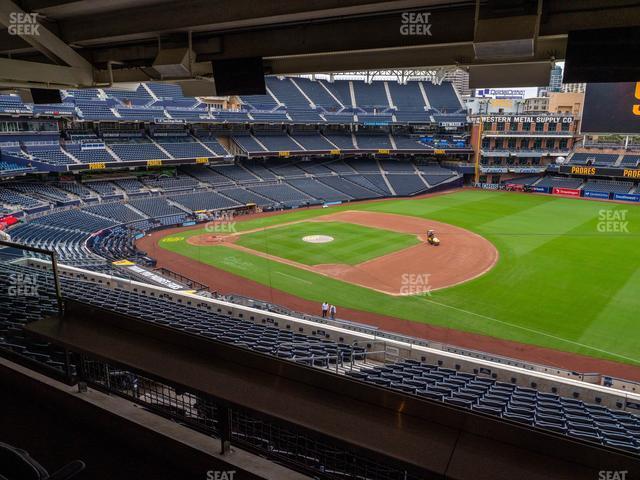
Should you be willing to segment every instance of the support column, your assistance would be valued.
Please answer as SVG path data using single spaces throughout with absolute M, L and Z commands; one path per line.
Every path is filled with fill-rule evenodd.
M 220 406 L 218 409 L 218 420 L 220 437 L 221 447 L 220 453 L 224 455 L 230 452 L 231 442 L 231 409 L 227 406 Z

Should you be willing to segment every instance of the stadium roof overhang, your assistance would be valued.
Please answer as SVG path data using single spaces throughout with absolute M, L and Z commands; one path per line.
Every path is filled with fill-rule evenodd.
M 568 31 L 631 26 L 640 15 L 640 6 L 621 0 L 565 0 L 558 2 L 539 0 L 513 0 L 509 2 L 494 0 L 324 0 L 297 2 L 257 2 L 253 0 L 117 0 L 103 1 L 81 0 L 0 0 L 0 21 L 6 28 L 0 34 L 0 86 L 83 87 L 115 83 L 174 79 L 152 67 L 160 52 L 173 51 L 185 53 L 188 58 L 186 77 L 209 77 L 212 72 L 211 61 L 234 58 L 263 57 L 266 73 L 283 74 L 399 68 L 537 64 L 546 65 L 564 57 Z M 30 13 L 37 13 L 38 27 L 30 27 Z

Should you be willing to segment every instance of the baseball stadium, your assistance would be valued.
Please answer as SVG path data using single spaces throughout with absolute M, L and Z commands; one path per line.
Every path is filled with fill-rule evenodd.
M 479 0 L 457 2 L 423 0 L 280 2 L 1 0 L 0 119 L 0 480 L 132 479 L 203 480 L 543 480 L 632 480 L 640 477 L 640 73 L 637 62 L 639 6 L 617 1 Z

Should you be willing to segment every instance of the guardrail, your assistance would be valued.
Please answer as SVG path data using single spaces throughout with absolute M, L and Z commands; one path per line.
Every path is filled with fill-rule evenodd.
M 561 372 L 567 376 L 575 377 L 577 375 L 579 379 L 591 383 L 600 383 L 600 376 L 594 377 L 594 373 L 581 373 L 555 367 L 527 362 L 513 358 L 460 347 L 440 342 L 417 338 L 386 331 L 364 324 L 342 319 L 332 319 L 295 311 L 283 306 L 255 299 L 241 295 L 232 294 L 224 296 L 225 300 L 235 304 L 290 316 L 321 324 L 329 325 L 372 336 L 377 340 L 392 340 L 406 343 L 412 345 L 427 347 L 478 359 L 521 368 L 534 371 L 547 371 L 551 369 Z
M 157 272 L 161 275 L 165 276 L 178 281 L 190 287 L 194 290 L 201 291 L 209 291 L 209 286 L 196 281 L 188 277 L 164 267 L 158 267 L 153 270 Z

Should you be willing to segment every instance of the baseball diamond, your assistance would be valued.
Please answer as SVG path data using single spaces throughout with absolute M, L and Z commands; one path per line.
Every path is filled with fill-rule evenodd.
M 389 320 L 395 330 L 465 344 L 460 332 L 485 336 L 493 351 L 501 353 L 517 351 L 526 358 L 528 345 L 578 354 L 569 364 L 583 367 L 587 358 L 611 360 L 617 364 L 640 365 L 634 335 L 620 336 L 621 331 L 638 331 L 633 302 L 640 293 L 636 250 L 640 212 L 624 206 L 554 197 L 529 196 L 497 191 L 466 190 L 416 199 L 381 201 L 271 215 L 250 216 L 237 222 L 237 232 L 209 243 L 203 229 L 184 227 L 138 241 L 138 245 L 164 265 L 170 265 L 222 291 L 256 296 L 309 311 L 314 303 L 329 298 L 341 307 L 342 317 L 376 325 Z M 602 209 L 625 211 L 630 233 L 606 233 L 608 249 L 598 249 L 603 237 L 597 228 Z M 305 233 L 334 235 L 334 242 L 314 245 L 300 241 Z M 436 248 L 426 243 L 428 229 L 434 229 L 442 244 Z M 520 345 L 503 349 L 505 340 Z M 542 295 L 538 284 L 550 285 Z M 521 313 L 517 318 L 510 313 L 514 307 Z M 177 238 L 176 230 L 184 241 L 167 241 Z M 262 292 L 256 285 L 268 286 Z

